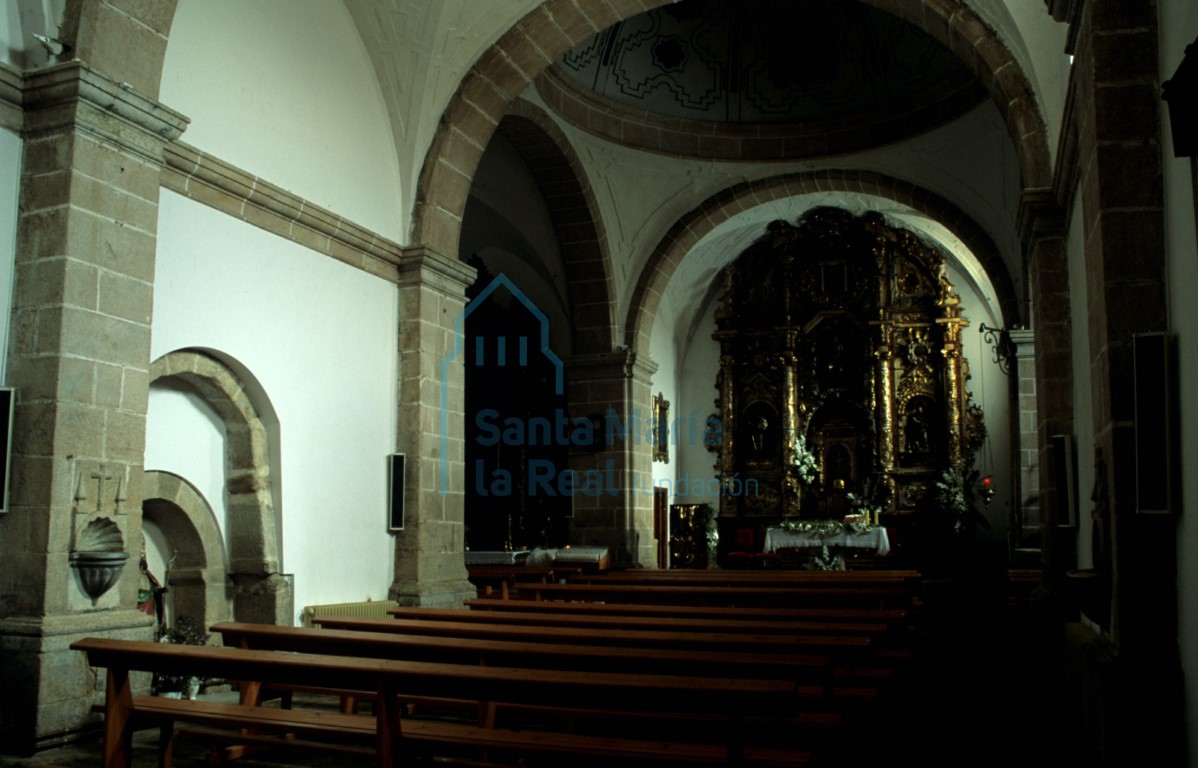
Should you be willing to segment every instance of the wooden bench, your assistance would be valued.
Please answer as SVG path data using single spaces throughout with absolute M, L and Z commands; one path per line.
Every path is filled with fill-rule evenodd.
M 509 597 L 509 588 L 518 583 L 551 583 L 570 576 L 583 574 L 583 568 L 564 566 L 542 567 L 533 567 L 521 565 L 466 565 L 468 578 L 481 595 L 497 594 L 503 598 Z
M 896 608 L 911 608 L 915 598 L 913 589 L 907 584 L 851 586 L 821 585 L 815 584 L 799 586 L 711 585 L 677 585 L 593 583 L 554 583 L 550 584 L 518 584 L 513 587 L 512 596 L 521 599 L 544 600 L 572 600 L 635 603 L 700 605 L 707 606 L 794 607 L 804 606 Z
M 193 723 L 236 741 L 253 740 L 273 746 L 372 749 L 378 766 L 409 765 L 418 755 L 452 753 L 554 754 L 670 764 L 804 765 L 811 756 L 807 750 L 744 743 L 742 724 L 747 716 L 765 717 L 794 712 L 799 706 L 794 684 L 786 680 L 568 671 L 404 661 L 84 637 L 70 648 L 87 653 L 89 664 L 107 670 L 104 712 L 103 768 L 129 768 L 133 727 L 160 726 L 160 765 L 170 766 L 175 722 Z M 499 729 L 468 723 L 401 719 L 400 700 L 405 696 L 477 699 L 516 704 L 535 704 L 579 696 L 591 708 L 621 712 L 634 708 L 718 718 L 723 725 L 721 741 L 687 743 L 613 736 Z M 347 688 L 373 694 L 375 716 L 305 710 L 283 710 L 258 706 L 133 695 L 130 676 L 133 670 L 331 689 Z
M 377 658 L 543 669 L 713 676 L 731 678 L 748 677 L 786 679 L 794 682 L 796 695 L 806 709 L 789 723 L 796 727 L 814 725 L 824 727 L 839 722 L 847 703 L 855 705 L 877 699 L 878 689 L 863 684 L 883 682 L 875 678 L 863 681 L 849 681 L 834 667 L 829 657 L 811 654 L 781 654 L 683 650 L 652 647 L 635 648 L 538 642 L 516 642 L 429 635 L 415 636 L 380 632 L 293 627 L 222 621 L 211 628 L 230 647 Z M 553 702 L 554 706 L 519 707 L 525 711 L 566 713 L 578 717 L 587 713 L 568 702 Z M 471 699 L 470 704 L 483 707 L 481 725 L 495 726 L 498 707 Z M 338 692 L 345 697 L 353 692 Z
M 922 578 L 919 571 L 902 569 L 849 571 L 787 570 L 752 571 L 712 569 L 634 569 L 596 574 L 580 573 L 568 576 L 567 580 L 572 583 L 615 584 L 663 584 L 705 586 L 717 585 L 734 586 L 836 586 L 905 585 L 917 588 Z
M 906 668 L 912 656 L 910 648 L 900 645 L 881 643 L 869 636 L 853 635 L 811 635 L 740 632 L 715 632 L 626 629 L 605 629 L 601 631 L 579 627 L 559 627 L 549 631 L 543 626 L 512 623 L 480 623 L 408 619 L 371 619 L 347 617 L 317 617 L 316 621 L 324 628 L 379 632 L 446 638 L 450 637 L 549 644 L 567 643 L 581 645 L 633 648 L 653 648 L 671 651 L 702 651 L 786 654 L 821 654 L 831 658 L 833 673 L 843 685 L 872 684 L 890 679 L 897 670 Z
M 874 647 L 869 636 L 815 634 L 811 635 L 740 632 L 711 632 L 621 629 L 607 629 L 599 633 L 588 628 L 562 627 L 547 631 L 545 627 L 512 623 L 478 623 L 408 619 L 381 619 L 317 616 L 313 621 L 321 627 L 402 634 L 517 641 L 540 643 L 569 643 L 613 647 L 649 648 L 654 647 L 676 650 L 699 650 L 777 653 L 814 653 L 858 657 L 866 656 Z
M 904 608 L 790 607 L 769 608 L 622 603 L 606 603 L 579 601 L 539 601 L 512 599 L 507 600 L 478 598 L 465 600 L 466 607 L 472 610 L 500 613 L 529 612 L 559 615 L 617 616 L 646 616 L 668 618 L 700 618 L 779 621 L 884 622 L 896 629 L 907 630 L 911 620 L 910 610 Z
M 588 628 L 595 630 L 622 629 L 640 629 L 674 631 L 741 632 L 776 634 L 833 634 L 881 637 L 892 631 L 887 622 L 795 620 L 773 620 L 766 617 L 747 618 L 712 618 L 610 615 L 579 613 L 562 614 L 530 611 L 485 611 L 452 609 L 396 607 L 388 610 L 388 614 L 398 619 L 413 620 L 456 621 L 470 623 L 512 623 L 556 628 L 565 627 Z
M 220 622 L 211 628 L 229 647 L 461 664 L 547 669 L 572 669 L 643 673 L 692 674 L 698 671 L 714 677 L 780 677 L 811 687 L 803 695 L 817 696 L 817 686 L 829 682 L 830 656 L 810 653 L 775 653 L 662 647 L 648 639 L 645 646 L 631 647 L 584 643 L 546 642 L 542 631 L 540 641 L 511 641 L 439 633 L 419 635 L 356 628 L 350 629 L 291 627 L 239 622 Z

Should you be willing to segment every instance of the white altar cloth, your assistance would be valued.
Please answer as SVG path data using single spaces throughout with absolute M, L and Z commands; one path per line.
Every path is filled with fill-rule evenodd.
M 835 546 L 876 550 L 877 555 L 887 555 L 890 551 L 889 539 L 885 527 L 878 526 L 861 533 L 854 533 L 847 531 L 829 536 L 774 527 L 766 529 L 763 552 L 775 552 L 780 549 L 791 548 L 816 548 L 824 546 Z

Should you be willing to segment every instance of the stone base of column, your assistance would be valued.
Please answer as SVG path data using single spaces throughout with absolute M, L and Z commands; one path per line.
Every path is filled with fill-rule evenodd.
M 459 608 L 464 607 L 464 600 L 477 597 L 477 588 L 466 579 L 433 582 L 426 581 L 416 582 L 394 583 L 389 591 L 389 598 L 397 601 L 400 606 L 410 607 Z
M 233 574 L 233 580 L 236 585 L 236 597 L 234 601 L 234 613 L 237 621 L 292 626 L 295 622 L 294 592 L 291 575 L 274 573 L 265 575 Z
M 69 649 L 70 644 L 84 637 L 104 637 L 133 640 L 154 640 L 153 618 L 139 611 L 128 609 L 38 617 L 11 617 L 0 620 L 0 689 L 5 693 L 0 699 L 0 741 L 8 753 L 27 754 L 67 742 L 102 720 L 101 716 L 91 712 L 92 705 L 103 702 L 105 691 L 104 671 L 90 668 L 84 654 Z M 135 692 L 149 692 L 151 677 L 148 672 L 132 675 Z

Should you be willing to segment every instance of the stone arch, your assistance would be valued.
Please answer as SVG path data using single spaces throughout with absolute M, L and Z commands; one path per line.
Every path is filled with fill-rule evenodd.
M 498 126 L 498 130 L 527 162 L 531 173 L 544 194 L 560 245 L 568 276 L 567 282 L 571 309 L 574 354 L 610 352 L 616 336 L 615 290 L 612 266 L 606 236 L 591 186 L 573 149 L 560 129 L 544 111 L 523 100 L 517 100 Z
M 162 471 L 147 471 L 144 476 L 143 519 L 152 522 L 160 528 L 172 544 L 175 561 L 168 575 L 176 616 L 189 616 L 198 626 L 207 627 L 216 622 L 231 618 L 230 589 L 223 538 L 211 507 L 195 487 L 177 475 Z
M 686 256 L 701 239 L 733 216 L 767 202 L 810 193 L 837 191 L 880 196 L 904 204 L 933 218 L 954 233 L 976 255 L 994 286 L 1005 323 L 1010 327 L 1019 322 L 1019 306 L 1013 282 L 996 246 L 980 226 L 950 202 L 912 184 L 876 173 L 863 171 L 820 171 L 807 173 L 788 174 L 740 184 L 713 195 L 676 222 L 650 255 L 640 274 L 630 303 L 626 320 L 625 344 L 639 354 L 648 355 L 653 321 L 665 287 Z
M 150 383 L 166 379 L 179 381 L 196 393 L 219 415 L 226 429 L 226 487 L 227 500 L 228 572 L 236 586 L 235 612 L 237 620 L 290 624 L 292 615 L 290 587 L 280 572 L 279 540 L 271 488 L 270 453 L 267 430 L 245 384 L 233 368 L 206 350 L 187 349 L 168 353 L 151 364 Z
M 158 97 L 169 31 L 176 11 L 177 0 L 157 0 L 151 3 L 112 3 L 95 0 L 79 0 L 79 2 L 67 2 L 59 38 L 72 49 L 72 57 L 87 64 L 115 82 L 129 85 L 139 93 L 150 98 Z
M 466 75 L 444 113 L 421 170 L 412 222 L 412 240 L 443 254 L 457 254 L 462 216 L 472 177 L 488 141 L 511 105 L 535 77 L 571 46 L 625 18 L 664 4 L 667 0 L 615 0 L 588 8 L 585 14 L 574 0 L 550 0 L 534 9 L 484 52 Z M 981 80 L 1002 115 L 1016 151 L 1025 193 L 1049 189 L 1052 171 L 1046 128 L 1037 106 L 1033 88 L 1016 59 L 997 34 L 975 11 L 960 3 L 912 3 L 908 0 L 866 0 L 869 4 L 897 16 L 922 29 L 953 51 Z

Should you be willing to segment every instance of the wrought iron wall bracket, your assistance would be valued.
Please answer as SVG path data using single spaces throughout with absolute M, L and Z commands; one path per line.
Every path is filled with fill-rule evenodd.
M 1007 329 L 991 327 L 983 323 L 978 327 L 984 342 L 992 347 L 993 362 L 997 364 L 1004 375 L 1009 375 L 1013 369 L 1016 350 Z

